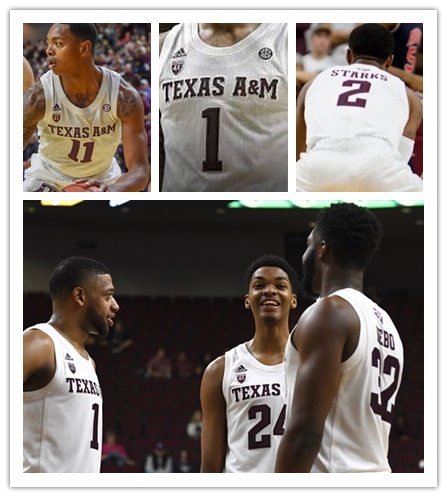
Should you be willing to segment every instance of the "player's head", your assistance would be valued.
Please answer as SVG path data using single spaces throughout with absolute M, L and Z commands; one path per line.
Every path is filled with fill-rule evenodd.
M 348 63 L 354 62 L 358 59 L 364 59 L 373 61 L 383 66 L 387 67 L 392 64 L 394 49 L 394 39 L 392 34 L 383 26 L 379 24 L 369 23 L 357 26 L 350 34 L 348 43 L 349 47 L 347 54 Z
M 119 307 L 113 296 L 114 288 L 110 272 L 104 264 L 93 259 L 82 257 L 70 257 L 61 261 L 54 269 L 49 280 L 49 293 L 54 305 L 69 303 L 75 309 L 79 311 L 81 324 L 88 332 L 102 336 L 106 336 L 110 327 L 113 323 L 113 319 Z
M 298 279 L 295 271 L 287 261 L 279 256 L 271 255 L 264 255 L 253 261 L 247 269 L 246 274 L 246 282 L 248 289 L 248 293 L 245 297 L 245 307 L 253 312 L 255 320 L 259 319 L 265 322 L 273 324 L 288 319 L 290 310 L 296 308 L 297 304 L 296 292 L 298 284 Z
M 303 268 L 302 290 L 309 295 L 319 295 L 323 275 L 325 267 L 339 268 L 340 272 L 351 270 L 363 273 L 372 258 L 378 249 L 382 237 L 381 226 L 377 218 L 370 210 L 351 203 L 336 203 L 320 211 L 317 218 L 317 222 L 307 241 L 308 246 L 302 258 Z
M 53 24 L 50 29 L 47 36 L 47 48 L 48 64 L 55 74 L 60 75 L 68 74 L 79 69 L 80 64 L 84 63 L 93 64 L 93 57 L 97 36 L 97 32 L 94 24 L 87 24 L 75 23 L 73 24 Z

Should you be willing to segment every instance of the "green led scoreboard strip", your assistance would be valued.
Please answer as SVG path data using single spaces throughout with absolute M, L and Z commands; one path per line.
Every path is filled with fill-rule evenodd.
M 290 209 L 294 208 L 309 209 L 317 209 L 327 207 L 334 203 L 346 202 L 346 200 L 279 200 L 275 201 L 269 200 L 236 200 L 228 203 L 227 207 L 232 208 L 272 209 Z M 348 201 L 364 207 L 371 208 L 414 207 L 425 205 L 424 204 L 423 200 L 352 200 Z

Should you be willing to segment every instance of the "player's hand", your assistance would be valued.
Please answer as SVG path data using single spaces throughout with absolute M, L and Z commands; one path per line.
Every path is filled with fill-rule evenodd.
M 75 184 L 79 183 L 83 183 L 89 187 L 93 187 L 91 186 L 97 187 L 99 192 L 105 192 L 109 191 L 108 186 L 108 185 L 103 182 L 99 180 L 86 178 L 81 178 L 77 180 L 76 180 Z

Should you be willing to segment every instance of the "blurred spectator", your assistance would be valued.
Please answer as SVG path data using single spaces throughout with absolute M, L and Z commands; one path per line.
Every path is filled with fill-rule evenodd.
M 166 378 L 172 378 L 172 371 L 171 360 L 167 357 L 163 348 L 159 348 L 155 356 L 152 357 L 147 364 L 146 369 L 145 377 L 147 378 L 151 377 Z
M 329 27 L 321 26 L 317 25 L 312 29 L 310 40 L 310 52 L 303 56 L 297 53 L 296 71 L 297 83 L 305 83 L 314 77 L 319 73 L 328 68 L 335 65 L 334 60 L 330 54 L 329 54 L 331 46 L 330 36 L 331 32 Z
M 171 456 L 167 452 L 165 448 L 163 443 L 160 442 L 156 444 L 153 452 L 147 455 L 144 466 L 144 473 L 173 473 L 173 461 Z
M 211 362 L 211 354 L 209 353 L 205 353 L 203 356 L 201 363 L 202 364 L 197 365 L 195 369 L 195 373 L 197 376 L 201 376 L 210 362 Z
M 200 439 L 201 435 L 202 425 L 202 414 L 200 410 L 197 410 L 193 412 L 193 413 L 189 423 L 188 424 L 186 430 L 189 437 L 196 440 Z
M 177 376 L 180 377 L 189 377 L 192 375 L 193 369 L 193 365 L 191 360 L 189 359 L 184 351 L 183 351 L 179 353 L 177 361 L 175 367 Z
M 112 353 L 117 354 L 128 348 L 132 345 L 133 341 L 129 334 L 123 326 L 121 321 L 116 321 L 116 322 L 111 331 L 110 338 L 110 342 L 113 347 Z
M 191 473 L 198 472 L 198 470 L 195 466 L 190 460 L 188 451 L 184 450 L 182 450 L 179 456 L 179 460 L 175 463 L 174 468 L 174 472 L 177 473 Z
M 122 445 L 118 444 L 116 440 L 116 433 L 110 430 L 106 432 L 106 437 L 102 447 L 102 461 L 106 463 L 112 463 L 117 465 L 121 469 L 126 465 L 135 465 L 135 462 L 129 458 L 125 449 Z

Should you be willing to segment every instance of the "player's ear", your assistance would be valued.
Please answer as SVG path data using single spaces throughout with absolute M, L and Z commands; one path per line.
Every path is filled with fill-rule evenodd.
M 75 303 L 82 307 L 85 305 L 86 299 L 86 295 L 84 290 L 80 287 L 75 287 L 72 291 L 72 296 Z
M 292 294 L 291 304 L 291 308 L 294 309 L 296 309 L 297 305 L 298 301 L 297 303 L 297 296 L 296 294 Z
M 249 296 L 247 295 L 245 295 L 244 301 L 244 305 L 247 310 L 250 310 Z
M 348 48 L 346 52 L 346 59 L 349 65 L 350 63 L 351 65 L 353 58 L 353 56 L 351 50 Z
M 92 45 L 90 41 L 88 40 L 86 40 L 81 43 L 80 48 L 81 52 L 81 56 L 85 56 L 91 54 L 92 54 Z
M 388 68 L 392 65 L 394 59 L 394 55 L 392 53 L 385 61 L 385 67 Z
M 325 240 L 321 240 L 318 245 L 317 251 L 317 255 L 319 259 L 321 259 L 326 255 L 328 248 L 327 244 Z

